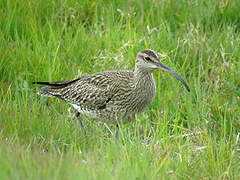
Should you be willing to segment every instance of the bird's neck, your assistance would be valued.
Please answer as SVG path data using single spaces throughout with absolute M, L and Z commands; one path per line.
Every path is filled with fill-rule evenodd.
M 155 81 L 153 77 L 153 72 L 140 69 L 135 69 L 134 74 L 134 80 L 135 92 L 139 98 L 136 100 L 139 107 L 139 112 L 141 112 L 146 106 L 152 102 L 156 94 L 156 90 Z
M 134 75 L 134 83 L 136 87 L 140 87 L 141 88 L 142 86 L 146 88 L 155 88 L 155 81 L 153 77 L 153 71 L 150 71 L 145 69 L 135 68 Z

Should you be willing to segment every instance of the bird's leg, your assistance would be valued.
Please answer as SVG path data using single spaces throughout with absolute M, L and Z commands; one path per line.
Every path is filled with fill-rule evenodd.
M 116 141 L 117 144 L 119 140 L 119 124 L 117 122 L 116 127 L 116 133 L 115 135 Z
M 75 115 L 78 120 L 80 124 L 81 129 L 83 129 L 85 136 L 86 134 L 86 132 L 83 125 L 82 121 L 80 117 L 80 113 L 76 110 L 75 111 Z

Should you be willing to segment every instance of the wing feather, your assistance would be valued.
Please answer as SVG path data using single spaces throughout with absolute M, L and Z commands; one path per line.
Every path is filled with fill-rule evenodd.
M 109 71 L 102 73 L 97 73 L 83 77 L 72 80 L 67 81 L 45 82 L 32 82 L 35 84 L 47 85 L 40 90 L 39 94 L 45 96 L 56 97 L 61 99 L 69 103 L 88 109 L 105 109 L 107 104 L 111 102 L 112 98 L 117 91 L 119 86 L 124 86 L 124 82 L 129 83 L 129 78 L 133 78 L 133 73 L 129 71 Z

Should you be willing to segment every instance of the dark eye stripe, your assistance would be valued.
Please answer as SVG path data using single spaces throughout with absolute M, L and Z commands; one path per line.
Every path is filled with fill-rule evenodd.
M 153 62 L 151 58 L 149 57 L 148 57 L 143 58 L 147 61 Z

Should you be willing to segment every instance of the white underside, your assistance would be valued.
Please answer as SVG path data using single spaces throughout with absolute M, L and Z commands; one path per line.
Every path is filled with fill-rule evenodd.
M 71 104 L 74 108 L 75 109 L 80 113 L 93 118 L 97 118 L 97 113 L 96 113 L 93 111 L 89 111 L 85 109 L 80 108 L 79 106 L 75 104 Z

